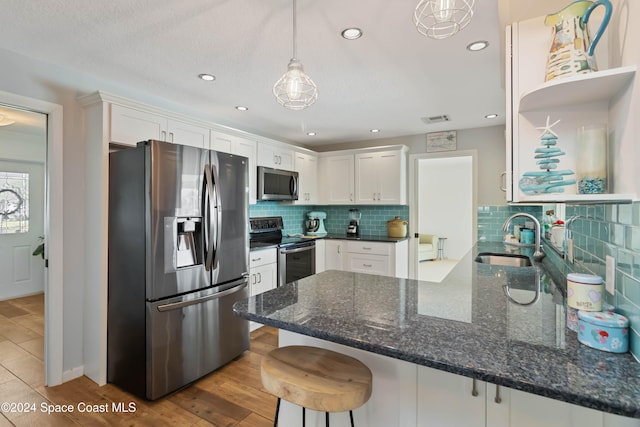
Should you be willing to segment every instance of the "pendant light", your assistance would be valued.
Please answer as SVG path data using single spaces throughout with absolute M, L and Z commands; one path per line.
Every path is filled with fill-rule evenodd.
M 424 35 L 434 39 L 442 39 L 450 37 L 460 31 L 468 25 L 473 16 L 475 5 L 475 0 L 421 0 L 416 7 L 414 14 L 414 22 L 418 31 Z
M 289 62 L 287 71 L 275 84 L 273 88 L 273 93 L 276 98 L 278 103 L 291 110 L 301 110 L 306 108 L 316 102 L 318 95 L 317 87 L 310 77 L 304 73 L 303 65 L 296 58 L 296 0 L 293 0 L 293 56 Z

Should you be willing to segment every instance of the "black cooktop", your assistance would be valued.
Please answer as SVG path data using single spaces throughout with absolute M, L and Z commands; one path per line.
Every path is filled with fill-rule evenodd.
M 276 247 L 288 247 L 294 245 L 299 245 L 303 243 L 313 244 L 313 239 L 297 236 L 287 237 L 282 235 L 283 225 L 283 221 L 282 217 L 257 217 L 255 218 L 250 218 L 250 249 L 260 248 L 264 248 L 272 246 Z

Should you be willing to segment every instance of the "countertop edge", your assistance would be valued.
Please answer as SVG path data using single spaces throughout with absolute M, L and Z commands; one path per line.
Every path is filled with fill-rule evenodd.
M 634 418 L 640 418 L 640 410 L 627 407 L 614 400 L 608 402 L 592 398 L 588 395 L 568 392 L 538 385 L 533 383 L 522 381 L 474 368 L 455 365 L 447 362 L 433 360 L 422 357 L 412 357 L 401 351 L 396 351 L 390 348 L 378 346 L 361 341 L 345 338 L 338 335 L 322 333 L 290 323 L 275 320 L 245 312 L 238 312 L 234 306 L 234 313 L 243 318 L 280 329 L 366 351 L 399 360 L 463 376 L 514 389 L 608 413 Z

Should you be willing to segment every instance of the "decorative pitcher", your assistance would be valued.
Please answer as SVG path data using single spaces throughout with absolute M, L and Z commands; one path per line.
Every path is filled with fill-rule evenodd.
M 560 11 L 554 14 L 547 15 L 544 22 L 546 26 L 552 27 L 552 42 L 547 63 L 545 81 L 560 77 L 565 77 L 597 71 L 597 67 L 594 55 L 594 49 L 608 25 L 612 11 L 612 6 L 609 0 L 576 0 Z M 602 22 L 593 39 L 589 36 L 588 21 L 593 10 L 600 5 L 604 6 L 606 10 Z

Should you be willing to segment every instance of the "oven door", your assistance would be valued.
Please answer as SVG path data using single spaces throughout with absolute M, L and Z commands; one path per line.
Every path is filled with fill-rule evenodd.
M 279 268 L 278 287 L 288 283 L 315 274 L 315 242 L 304 242 L 306 243 L 292 245 L 280 248 L 279 251 L 278 270 Z

